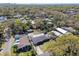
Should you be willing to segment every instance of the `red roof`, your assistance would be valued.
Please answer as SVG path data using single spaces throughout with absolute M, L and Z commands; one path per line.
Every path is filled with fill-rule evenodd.
M 18 49 L 28 45 L 30 45 L 29 39 L 27 37 L 24 37 L 20 38 L 20 43 L 16 46 L 18 46 Z

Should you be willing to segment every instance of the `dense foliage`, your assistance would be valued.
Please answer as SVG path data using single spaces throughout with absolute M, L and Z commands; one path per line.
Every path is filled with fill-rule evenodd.
M 65 35 L 57 38 L 56 40 L 52 41 L 46 43 L 42 46 L 45 51 L 52 52 L 53 55 L 57 56 L 61 56 L 66 55 L 67 56 L 68 54 L 68 56 L 72 55 L 70 56 L 79 55 L 79 37 L 75 36 L 71 34 L 67 34 L 69 35 Z

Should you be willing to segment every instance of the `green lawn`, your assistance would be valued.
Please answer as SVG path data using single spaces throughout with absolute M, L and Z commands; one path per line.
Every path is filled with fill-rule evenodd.
M 37 54 L 35 52 L 31 50 L 32 51 L 24 52 L 19 53 L 18 57 L 19 56 L 35 56 Z

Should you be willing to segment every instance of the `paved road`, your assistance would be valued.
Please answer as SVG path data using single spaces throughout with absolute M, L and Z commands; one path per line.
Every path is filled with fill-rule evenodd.
M 14 38 L 12 36 L 10 39 L 9 38 L 7 42 L 5 42 L 5 43 L 2 51 L 0 51 L 4 54 L 2 55 L 11 55 L 11 51 L 12 43 L 14 42 Z

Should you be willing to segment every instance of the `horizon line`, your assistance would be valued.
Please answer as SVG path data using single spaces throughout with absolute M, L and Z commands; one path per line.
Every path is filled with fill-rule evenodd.
M 79 3 L 0 3 L 1 4 L 28 4 L 26 5 L 31 4 L 37 4 L 35 5 L 41 4 L 39 5 L 44 4 L 79 4 Z

